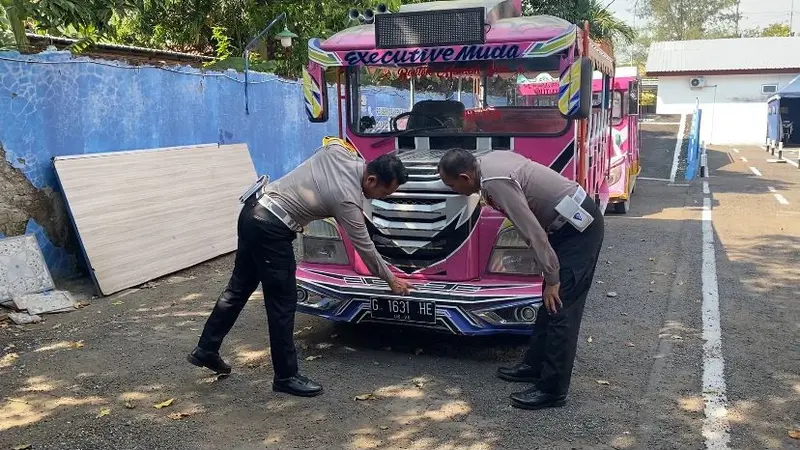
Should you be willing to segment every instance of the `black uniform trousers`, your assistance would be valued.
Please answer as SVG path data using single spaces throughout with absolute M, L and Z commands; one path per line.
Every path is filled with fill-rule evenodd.
M 223 340 L 233 326 L 249 298 L 261 281 L 268 322 L 271 356 L 275 378 L 287 378 L 296 375 L 298 371 L 297 358 L 293 332 L 297 300 L 295 271 L 296 265 L 292 243 L 297 234 L 256 201 L 254 194 L 245 203 L 238 218 L 238 244 L 233 272 L 225 290 L 219 297 L 211 314 L 206 323 L 198 345 L 203 351 L 218 352 Z
M 564 395 L 568 393 L 577 348 L 578 338 L 586 298 L 593 282 L 594 273 L 604 238 L 604 225 L 603 214 L 593 201 L 588 196 L 582 204 L 583 208 L 593 216 L 594 220 L 590 226 L 581 233 L 568 223 L 549 236 L 549 241 L 558 258 L 560 266 L 560 284 L 559 296 L 563 305 L 556 314 L 551 314 L 544 306 L 539 310 L 530 346 L 524 357 L 524 363 L 529 364 L 541 380 L 535 384 L 540 391 L 556 395 Z

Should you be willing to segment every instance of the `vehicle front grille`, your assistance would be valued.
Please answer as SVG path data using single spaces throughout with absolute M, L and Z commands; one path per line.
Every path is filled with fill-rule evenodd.
M 444 260 L 457 250 L 468 238 L 480 214 L 479 198 L 476 194 L 468 197 L 456 194 L 440 180 L 437 171 L 438 154 L 443 152 L 427 150 L 423 156 L 418 150 L 401 156 L 409 174 L 409 181 L 394 194 L 386 199 L 369 201 L 365 208 L 368 229 L 378 251 L 387 261 L 406 273 L 411 273 Z

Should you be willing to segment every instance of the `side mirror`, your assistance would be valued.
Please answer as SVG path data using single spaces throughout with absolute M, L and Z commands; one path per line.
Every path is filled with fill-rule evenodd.
M 317 123 L 326 122 L 328 119 L 328 94 L 324 71 L 321 65 L 311 62 L 307 68 L 303 68 L 303 90 L 305 109 L 310 122 Z
M 572 119 L 585 119 L 589 117 L 591 113 L 592 103 L 592 92 L 593 66 L 591 62 L 588 58 L 582 57 L 575 61 L 560 74 L 560 85 L 558 103 L 558 108 L 560 112 L 564 117 Z

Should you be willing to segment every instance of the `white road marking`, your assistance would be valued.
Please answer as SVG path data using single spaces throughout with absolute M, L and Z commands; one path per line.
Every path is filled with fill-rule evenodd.
M 782 158 L 783 160 L 792 165 L 798 168 L 800 168 L 800 163 L 797 161 L 789 160 L 791 159 Z
M 737 153 L 741 152 L 737 149 L 735 148 L 731 149 L 733 150 L 733 152 Z
M 671 181 L 670 179 L 662 178 L 648 177 L 644 177 L 640 176 L 636 178 L 640 179 L 639 180 L 658 181 Z
M 751 166 L 751 167 L 748 168 L 757 176 L 763 176 L 761 172 L 756 168 Z
M 702 310 L 703 332 L 703 384 L 702 389 L 705 407 L 705 416 L 702 433 L 706 441 L 706 449 L 729 449 L 730 433 L 730 425 L 728 419 L 726 388 L 724 373 L 724 360 L 722 350 L 722 338 L 719 307 L 719 297 L 716 267 L 713 226 L 712 222 L 711 199 L 705 196 L 703 203 L 702 220 Z
M 673 162 L 670 175 L 670 182 L 674 182 L 677 174 L 679 157 L 682 146 L 684 133 L 685 131 L 686 114 L 682 114 L 677 134 L 676 141 L 673 158 Z
M 783 205 L 788 205 L 789 203 L 787 199 L 781 194 L 776 192 L 778 191 L 773 187 L 768 185 L 768 190 L 773 194 L 778 202 Z
M 703 181 L 703 193 L 706 194 L 710 194 L 710 190 L 709 186 L 708 181 Z
M 747 158 L 743 157 L 741 157 L 741 161 L 744 162 L 748 162 Z

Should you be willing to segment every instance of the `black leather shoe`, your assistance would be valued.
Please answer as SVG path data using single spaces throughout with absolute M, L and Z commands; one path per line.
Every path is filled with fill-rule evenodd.
M 218 353 L 207 352 L 197 347 L 191 353 L 187 355 L 187 361 L 196 366 L 208 368 L 216 373 L 223 374 L 231 374 L 231 366 L 224 362 L 221 358 Z
M 539 376 L 534 371 L 532 367 L 524 363 L 520 363 L 512 367 L 500 367 L 497 371 L 497 376 L 505 381 L 516 382 L 531 382 L 535 383 L 539 380 Z
M 323 387 L 308 378 L 298 374 L 292 377 L 280 379 L 274 379 L 273 384 L 273 391 L 286 393 L 297 396 L 306 397 L 311 397 L 319 395 L 323 392 Z
M 511 402 L 511 406 L 523 409 L 533 410 L 551 407 L 560 407 L 566 405 L 566 395 L 556 395 L 543 392 L 534 387 L 525 391 L 511 394 L 510 396 Z

